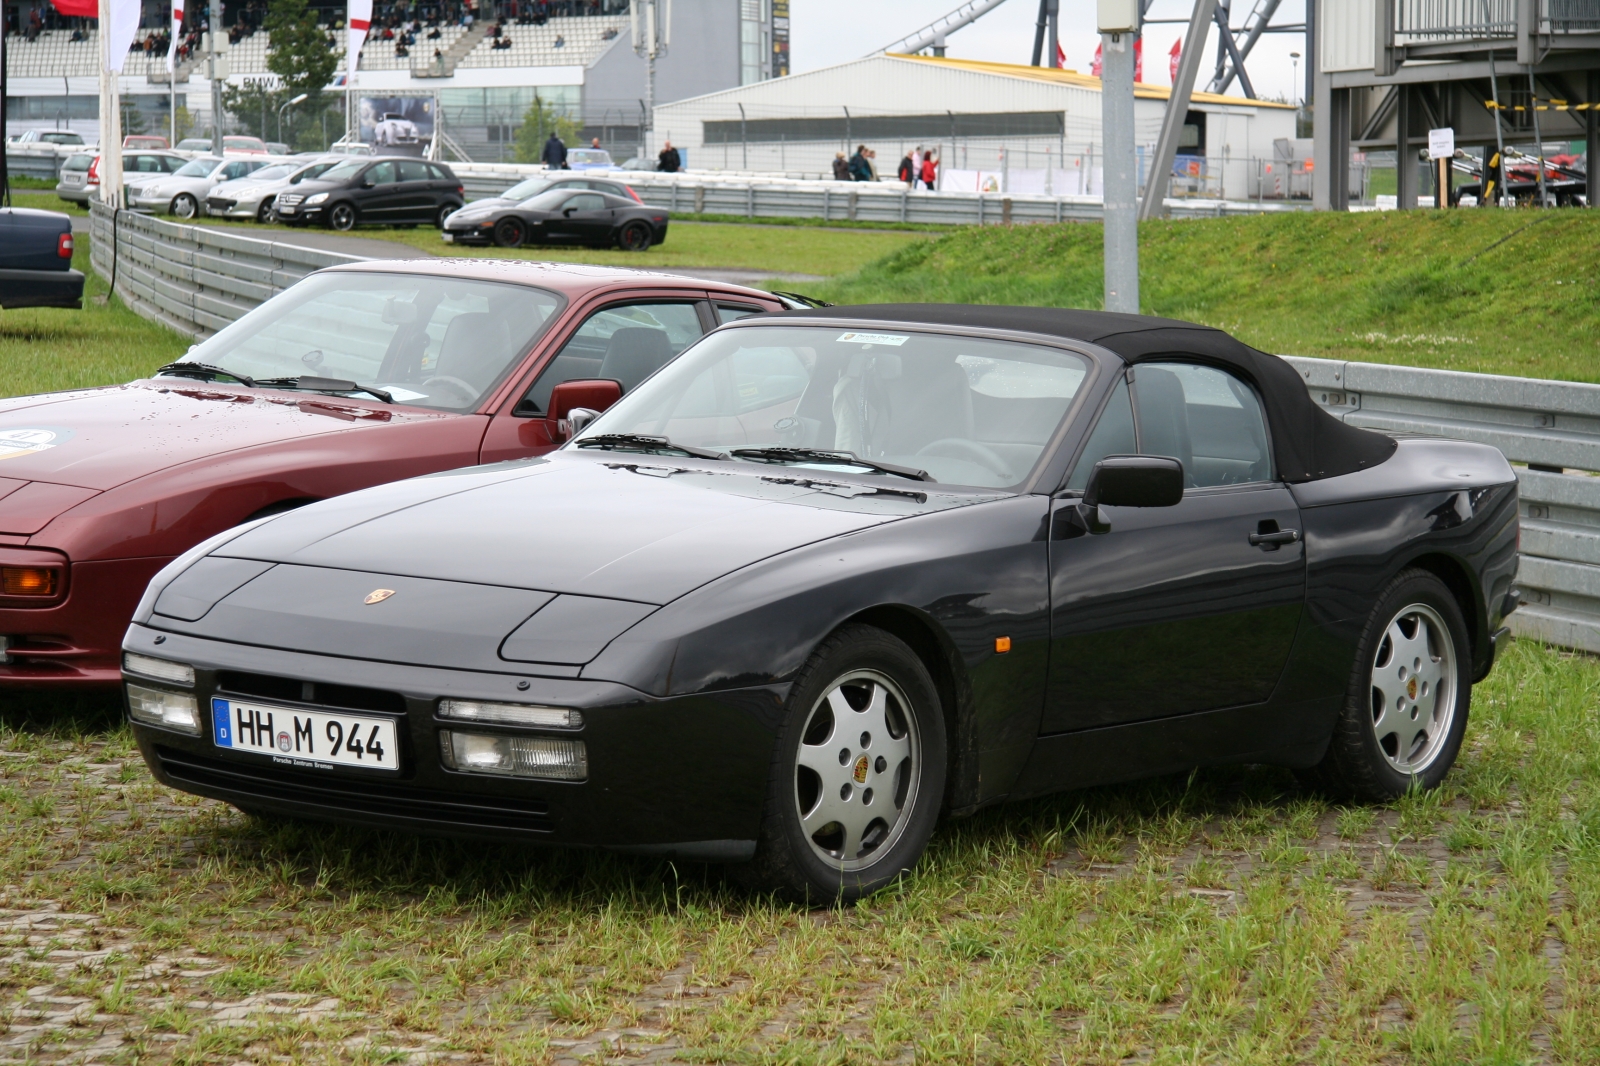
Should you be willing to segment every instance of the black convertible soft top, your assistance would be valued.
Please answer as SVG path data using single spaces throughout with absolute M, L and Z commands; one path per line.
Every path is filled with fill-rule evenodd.
M 848 319 L 1015 330 L 1089 342 L 1111 350 L 1130 364 L 1181 357 L 1215 365 L 1237 373 L 1255 387 L 1265 403 L 1279 475 L 1287 482 L 1303 482 L 1347 474 L 1378 465 L 1395 453 L 1396 441 L 1385 435 L 1345 424 L 1322 410 L 1311 398 L 1298 372 L 1282 358 L 1251 348 L 1221 330 L 1174 319 L 1098 311 L 1038 307 L 928 304 L 884 304 L 841 306 L 779 313 L 770 317 Z

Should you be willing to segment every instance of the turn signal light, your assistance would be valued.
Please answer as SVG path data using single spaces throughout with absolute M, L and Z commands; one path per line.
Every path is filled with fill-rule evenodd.
M 1007 653 L 1011 650 L 1012 642 L 1010 636 L 1003 636 L 1001 637 L 996 637 L 994 643 L 995 653 Z
M 60 258 L 71 259 L 75 247 L 73 233 L 67 232 L 59 235 L 58 242 L 58 255 Z
M 49 597 L 56 594 L 58 587 L 58 572 L 54 569 L 35 567 L 2 567 L 0 571 L 0 590 L 6 596 L 31 597 Z

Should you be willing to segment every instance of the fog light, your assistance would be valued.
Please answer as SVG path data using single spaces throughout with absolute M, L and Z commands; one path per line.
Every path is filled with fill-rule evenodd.
M 445 699 L 441 701 L 439 710 L 440 716 L 474 721 L 562 729 L 577 729 L 583 726 L 582 712 L 576 710 L 505 703 Z
M 0 588 L 5 596 L 30 597 L 49 597 L 55 595 L 58 587 L 58 573 L 54 569 L 38 567 L 0 567 Z
M 123 657 L 123 669 L 127 672 L 192 687 L 195 680 L 194 668 L 188 664 L 173 662 L 126 651 Z
M 568 781 L 581 781 L 587 777 L 586 747 L 583 741 L 556 738 L 500 736 L 445 731 L 440 733 L 441 758 L 447 767 L 463 772 Z
M 194 735 L 201 733 L 197 701 L 193 695 L 150 688 L 129 682 L 126 686 L 130 716 L 137 722 Z

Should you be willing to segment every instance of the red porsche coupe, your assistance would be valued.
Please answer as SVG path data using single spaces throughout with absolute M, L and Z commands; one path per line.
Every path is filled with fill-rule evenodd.
M 148 377 L 125 385 L 0 400 L 0 688 L 114 685 L 120 681 L 119 646 L 141 594 L 154 572 L 198 542 L 246 520 L 383 482 L 464 466 L 534 456 L 553 448 L 571 433 L 567 417 L 573 409 L 602 409 L 717 324 L 785 306 L 769 292 L 664 274 L 551 263 L 434 259 L 356 264 L 320 270 Z M 439 551 L 449 551 L 450 530 L 440 529 Z

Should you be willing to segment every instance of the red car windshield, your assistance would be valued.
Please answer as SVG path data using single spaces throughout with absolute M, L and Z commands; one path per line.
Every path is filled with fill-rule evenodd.
M 291 383 L 302 376 L 338 379 L 383 390 L 397 402 L 456 411 L 475 409 L 481 397 L 518 363 L 565 302 L 554 292 L 523 286 L 412 274 L 335 272 L 308 277 L 189 351 L 181 361 L 205 364 L 267 385 Z

